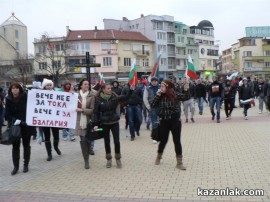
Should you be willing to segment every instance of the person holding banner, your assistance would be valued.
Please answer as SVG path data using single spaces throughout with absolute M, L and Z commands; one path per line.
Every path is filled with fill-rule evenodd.
M 80 136 L 80 143 L 81 149 L 85 164 L 85 169 L 89 169 L 90 168 L 89 161 L 89 155 L 93 152 L 94 142 L 95 141 L 89 142 L 86 137 L 87 125 L 93 113 L 93 110 L 95 101 L 95 97 L 93 93 L 89 90 L 89 83 L 87 79 L 83 79 L 79 84 L 79 88 L 78 86 L 79 91 L 78 106 L 76 110 L 77 112 L 77 119 L 76 123 L 75 134 L 76 136 Z
M 15 83 L 10 86 L 8 91 L 8 95 L 6 98 L 6 116 L 8 123 L 8 127 L 11 127 L 12 123 L 13 125 L 15 121 L 20 124 L 21 130 L 21 137 L 24 150 L 24 162 L 23 171 L 24 173 L 28 172 L 28 167 L 30 159 L 31 149 L 30 142 L 31 138 L 31 134 L 33 127 L 27 126 L 25 120 L 26 122 L 26 113 L 27 99 L 27 95 L 24 91 L 20 84 L 16 83 Z M 18 171 L 19 170 L 20 150 L 20 146 L 21 140 L 19 140 L 12 143 L 12 157 L 14 168 L 11 173 L 11 175 L 15 175 Z
M 47 151 L 48 157 L 47 156 L 47 161 L 51 161 L 52 159 L 52 147 L 50 139 L 51 133 L 50 135 L 50 130 L 52 131 L 53 137 L 54 138 L 53 143 L 54 148 L 57 154 L 60 155 L 62 154 L 58 147 L 59 143 L 59 128 L 53 127 L 42 127 L 43 133 L 44 131 L 45 141 L 45 146 Z M 53 90 L 53 88 L 54 84 L 52 80 L 47 79 L 43 79 L 42 85 L 42 89 L 45 90 Z
M 118 110 L 119 102 L 129 98 L 131 91 L 135 90 L 135 85 L 128 91 L 127 95 L 123 95 L 119 96 L 112 92 L 112 88 L 111 84 L 104 84 L 101 88 L 97 94 L 96 97 L 93 115 L 93 120 L 94 130 L 97 130 L 99 125 L 103 130 L 104 136 L 104 140 L 106 155 L 107 162 L 106 167 L 109 168 L 112 166 L 112 159 L 110 143 L 110 130 L 113 136 L 115 148 L 115 156 L 117 168 L 122 168 L 120 146 L 119 133 L 119 129 L 120 111 Z

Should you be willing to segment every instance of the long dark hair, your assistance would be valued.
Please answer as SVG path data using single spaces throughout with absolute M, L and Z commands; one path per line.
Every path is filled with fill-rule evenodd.
M 18 83 L 12 83 L 9 88 L 8 91 L 8 95 L 12 97 L 13 98 L 14 98 L 12 92 L 12 88 L 15 87 L 19 89 L 19 94 L 18 98 L 20 98 L 25 92 L 21 85 Z
M 166 87 L 166 93 L 165 91 L 164 96 L 167 96 L 170 101 L 173 101 L 175 98 L 175 94 L 173 88 L 174 88 L 174 84 L 169 80 L 165 80 L 162 82 Z

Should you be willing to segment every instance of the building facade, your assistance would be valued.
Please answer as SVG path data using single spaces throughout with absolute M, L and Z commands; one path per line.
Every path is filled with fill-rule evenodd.
M 92 84 L 96 83 L 99 72 L 103 74 L 106 82 L 112 81 L 116 79 L 120 81 L 127 81 L 129 72 L 135 58 L 136 58 L 136 62 L 138 75 L 140 77 L 144 75 L 150 74 L 153 64 L 154 51 L 153 46 L 153 42 L 138 32 L 134 32 L 115 30 L 111 29 L 99 30 L 96 28 L 93 30 L 68 30 L 66 40 L 67 44 L 66 55 L 66 59 L 68 66 L 68 71 L 72 74 L 77 83 L 81 78 L 86 77 L 85 73 L 86 73 L 85 67 L 79 67 L 75 64 L 85 64 L 86 62 L 85 56 L 88 51 L 90 54 L 90 63 L 99 63 L 102 67 L 94 67 L 90 69 L 91 77 L 91 82 Z
M 139 19 L 129 20 L 124 16 L 122 20 L 106 19 L 103 20 L 105 29 L 114 29 L 119 30 L 140 32 L 150 40 L 155 42 L 154 47 L 154 56 L 155 60 L 161 53 L 161 61 L 159 70 L 161 78 L 169 78 L 177 75 L 176 65 L 176 61 L 175 32 L 175 25 L 173 16 L 163 15 L 164 16 L 149 15 L 147 16 L 141 15 Z

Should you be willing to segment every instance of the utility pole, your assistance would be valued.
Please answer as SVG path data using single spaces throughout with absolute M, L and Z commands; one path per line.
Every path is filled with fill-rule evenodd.
M 89 66 L 90 62 L 90 56 L 89 52 L 86 52 L 86 65 L 87 63 L 86 67 L 87 79 L 89 83 L 90 86 L 91 84 L 91 78 L 90 65 Z

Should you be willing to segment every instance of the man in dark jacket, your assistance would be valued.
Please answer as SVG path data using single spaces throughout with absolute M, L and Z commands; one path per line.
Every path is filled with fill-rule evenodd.
M 259 113 L 260 115 L 263 111 L 263 105 L 265 101 L 264 90 L 264 83 L 265 83 L 263 79 L 261 78 L 260 78 L 258 83 L 255 89 L 255 96 L 258 97 L 259 101 Z
M 200 82 L 202 81 L 199 78 L 197 81 L 196 90 L 196 94 L 198 101 L 199 114 L 202 115 L 203 113 L 203 105 L 205 99 L 206 101 L 206 88 L 204 84 Z
M 214 106 L 216 105 L 217 115 L 217 123 L 220 123 L 220 112 L 221 100 L 223 97 L 223 89 L 222 84 L 219 83 L 217 79 L 217 77 L 213 77 L 213 82 L 210 86 L 209 90 L 210 96 L 210 109 L 212 116 L 212 120 L 216 119 L 215 118 Z
M 130 89 L 134 89 L 132 92 L 131 96 L 126 100 L 127 112 L 129 128 L 131 137 L 131 141 L 134 141 L 135 137 L 135 130 L 138 137 L 140 134 L 139 132 L 142 121 L 142 111 L 143 97 L 143 93 L 141 88 L 137 86 L 137 87 L 128 84 L 122 91 L 121 95 L 127 95 L 130 90 Z
M 122 90 L 119 85 L 119 82 L 115 80 L 115 81 L 112 82 L 112 91 L 118 95 L 121 95 Z

